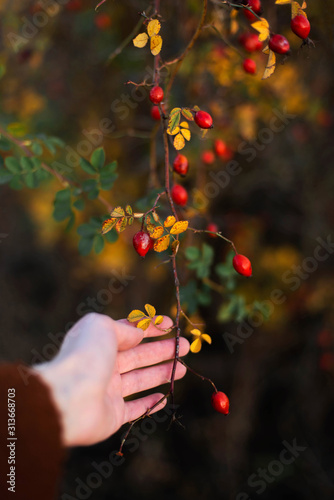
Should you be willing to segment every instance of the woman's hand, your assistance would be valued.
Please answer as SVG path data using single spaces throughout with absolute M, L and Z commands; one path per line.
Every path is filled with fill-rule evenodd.
M 65 446 L 90 445 L 105 439 L 115 432 L 125 423 L 137 418 L 161 399 L 164 394 L 156 393 L 126 402 L 123 398 L 160 385 L 170 381 L 172 366 L 172 361 L 164 364 L 157 364 L 174 358 L 175 339 L 159 340 L 139 345 L 144 337 L 157 337 L 165 334 L 151 324 L 145 332 L 133 326 L 125 320 L 115 321 L 109 317 L 95 313 L 90 313 L 78 321 L 67 334 L 58 354 L 52 361 L 32 367 L 50 387 L 56 405 L 60 412 L 63 426 L 63 441 Z M 180 356 L 186 355 L 190 349 L 187 339 L 180 338 Z M 184 365 L 178 364 L 176 372 L 176 379 L 183 377 L 186 371 Z M 172 326 L 171 318 L 165 317 L 159 328 L 167 329 Z M 166 403 L 165 399 L 153 412 L 162 409 Z

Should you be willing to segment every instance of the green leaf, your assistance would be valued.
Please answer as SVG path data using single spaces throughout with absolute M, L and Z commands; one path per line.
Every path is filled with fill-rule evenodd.
M 55 220 L 59 222 L 64 220 L 72 215 L 71 204 L 71 192 L 69 188 L 56 192 L 54 204 L 54 209 L 53 216 Z
M 85 159 L 84 158 L 80 158 L 80 165 L 82 169 L 83 170 L 87 173 L 89 174 L 96 175 L 96 173 L 97 169 L 93 167 L 93 165 Z
M 29 172 L 34 169 L 34 164 L 31 159 L 30 157 L 22 157 L 20 159 L 20 163 L 22 168 L 25 172 Z
M 191 261 L 196 260 L 200 258 L 200 250 L 196 247 L 191 246 L 186 248 L 185 253 L 186 258 Z
M 43 141 L 45 146 L 49 151 L 53 156 L 56 152 L 56 148 L 53 142 L 50 138 L 45 137 Z
M 39 183 L 39 181 L 37 177 L 34 172 L 29 172 L 24 175 L 24 181 L 27 187 L 31 189 L 38 187 Z
M 97 181 L 94 179 L 88 179 L 84 181 L 83 181 L 82 185 L 83 191 L 87 192 L 92 191 L 97 189 Z
M 104 235 L 104 237 L 107 241 L 107 242 L 112 244 L 118 240 L 118 235 L 117 233 L 114 229 Z
M 103 148 L 101 147 L 92 152 L 91 159 L 90 158 L 91 163 L 96 170 L 101 170 L 105 162 L 105 153 Z
M 77 229 L 77 232 L 80 236 L 88 238 L 93 238 L 96 236 L 97 232 L 96 228 L 95 228 L 91 225 L 88 223 L 80 225 Z
M 112 188 L 115 181 L 118 177 L 118 175 L 114 173 L 110 173 L 103 170 L 100 175 L 100 183 L 101 189 L 105 190 L 109 190 Z
M 34 142 L 31 147 L 32 152 L 36 155 L 38 156 L 42 154 L 43 153 L 43 149 L 41 145 L 37 142 Z
M 114 161 L 108 164 L 103 167 L 102 172 L 106 172 L 110 174 L 115 173 L 117 169 L 117 161 Z
M 15 175 L 10 182 L 9 186 L 13 189 L 15 190 L 19 190 L 22 189 L 23 185 L 21 180 L 21 176 L 17 175 Z
M 76 209 L 80 211 L 84 210 L 85 206 L 85 203 L 83 199 L 81 198 L 77 199 L 73 204 L 73 205 Z
M 67 201 L 69 202 L 71 198 L 71 192 L 69 188 L 68 188 L 61 190 L 56 193 L 55 201 L 58 202 L 63 202 L 63 203 Z
M 183 108 L 182 110 L 182 114 L 187 120 L 192 121 L 194 120 L 194 117 L 190 109 L 188 108 Z
M 87 194 L 88 199 L 92 200 L 96 199 L 99 195 L 99 188 L 98 190 L 97 188 L 92 190 L 88 193 L 88 196 Z
M 136 207 L 139 211 L 143 212 L 148 209 L 151 208 L 158 194 L 158 193 L 162 191 L 160 187 L 155 189 L 151 190 L 146 197 L 142 198 L 136 202 Z
M 97 235 L 94 240 L 94 250 L 96 254 L 97 254 L 101 253 L 104 247 L 104 239 L 101 235 Z
M 181 112 L 180 108 L 176 108 L 171 112 L 168 124 L 168 127 L 169 133 L 173 133 L 174 130 L 179 126 L 181 115 L 180 110 Z
M 84 256 L 86 256 L 91 252 L 94 242 L 94 238 L 90 237 L 84 237 L 79 240 L 78 249 L 80 254 Z
M 7 157 L 5 160 L 5 164 L 7 168 L 9 171 L 10 172 L 14 174 L 19 174 L 21 171 L 20 163 L 17 158 L 10 156 L 12 157 Z

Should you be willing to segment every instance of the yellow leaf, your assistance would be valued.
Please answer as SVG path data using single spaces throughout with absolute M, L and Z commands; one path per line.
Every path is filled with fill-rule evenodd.
M 266 79 L 268 78 L 274 73 L 276 65 L 276 56 L 274 52 L 270 50 L 269 53 L 269 57 L 268 62 L 263 75 L 262 79 Z
M 189 124 L 187 122 L 183 121 L 184 122 L 180 123 L 180 127 L 184 128 L 189 129 Z
M 190 333 L 195 336 L 200 337 L 201 335 L 201 334 L 200 330 L 196 329 L 192 329 Z
M 162 318 L 164 317 L 160 315 L 158 316 L 157 316 L 154 322 L 155 325 L 160 325 L 162 322 L 164 318 Z
M 130 322 L 136 322 L 140 320 L 145 317 L 145 313 L 139 310 L 134 310 L 128 315 L 127 320 Z
M 269 55 L 270 49 L 269 50 L 269 45 L 266 45 L 264 49 L 262 51 L 263 53 Z
M 182 134 L 184 138 L 188 141 L 189 141 L 191 137 L 191 133 L 190 130 L 184 129 L 184 127 L 181 131 Z
M 170 231 L 170 234 L 175 234 L 173 235 L 180 234 L 186 231 L 188 227 L 188 221 L 177 221 L 173 226 Z
M 157 55 L 160 53 L 162 46 L 162 39 L 160 35 L 154 35 L 150 40 L 150 48 L 152 55 L 156 56 Z
M 133 43 L 135 47 L 142 48 L 146 46 L 148 39 L 148 35 L 145 33 L 140 33 L 138 36 L 133 39 Z
M 149 37 L 151 37 L 158 34 L 160 32 L 161 26 L 160 22 L 156 19 L 150 21 L 147 26 L 147 30 Z
M 236 34 L 239 28 L 239 24 L 238 23 L 235 19 L 231 19 L 230 30 L 231 35 L 232 35 Z M 237 12 L 236 9 L 235 12 Z
M 170 236 L 168 235 L 166 235 L 161 238 L 155 241 L 154 246 L 154 250 L 157 252 L 161 252 L 167 249 L 169 245 L 170 241 Z
M 110 215 L 112 216 L 110 217 L 122 217 L 126 214 L 121 206 L 116 206 L 112 211 Z
M 306 3 L 304 7 L 304 2 L 302 8 L 299 3 L 295 1 L 292 1 L 291 4 L 291 17 L 293 18 L 298 15 L 302 15 L 307 18 L 307 16 L 303 9 L 306 8 Z
M 158 226 L 154 228 L 154 229 L 150 234 L 150 235 L 153 239 L 157 239 L 161 237 L 162 236 L 164 232 L 164 228 L 162 226 Z
M 178 251 L 180 243 L 180 241 L 178 240 L 174 240 L 171 246 L 172 251 L 173 255 L 176 255 Z
M 140 328 L 145 331 L 150 325 L 151 323 L 151 319 L 149 318 L 145 318 L 138 322 L 137 327 L 138 328 Z
M 180 132 L 179 134 L 175 136 L 174 141 L 174 146 L 176 150 L 180 150 L 184 148 L 185 144 L 185 140 L 182 134 Z
M 176 221 L 175 217 L 173 216 L 168 216 L 165 221 L 164 224 L 165 227 L 169 227 L 173 226 Z
M 102 234 L 106 234 L 108 232 L 115 226 L 117 219 L 118 218 L 111 218 L 106 220 L 105 220 L 102 225 L 102 229 L 101 232 Z
M 276 0 L 275 4 L 280 5 L 286 4 L 290 4 L 291 2 L 291 0 Z
M 191 352 L 194 353 L 198 353 L 201 349 L 202 342 L 201 342 L 200 338 L 196 338 L 192 343 L 190 347 Z
M 203 340 L 210 344 L 212 343 L 212 341 L 211 337 L 207 334 L 206 335 L 205 333 L 201 335 L 202 340 Z
M 156 310 L 152 305 L 148 304 L 146 304 L 145 307 L 145 309 L 149 317 L 152 318 L 156 315 Z
M 167 133 L 170 135 L 175 135 L 180 133 L 180 129 L 181 128 L 177 127 L 172 130 L 169 128 L 167 129 Z
M 118 220 L 115 227 L 116 227 L 116 231 L 119 233 L 125 230 L 127 223 L 127 219 L 128 218 L 124 217 Z
M 153 219 L 156 221 L 154 222 L 159 222 L 160 218 L 159 220 L 159 216 L 156 211 L 153 211 L 152 213 Z
M 261 18 L 261 21 L 257 21 L 253 23 L 252 22 L 252 27 L 259 32 L 259 41 L 265 41 L 269 36 L 270 32 L 269 25 L 268 21 L 264 18 Z

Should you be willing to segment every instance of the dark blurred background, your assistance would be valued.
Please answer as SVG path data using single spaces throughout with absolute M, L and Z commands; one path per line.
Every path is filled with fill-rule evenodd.
M 231 411 L 229 417 L 214 413 L 210 403 L 211 387 L 189 373 L 177 386 L 177 401 L 183 426 L 168 427 L 169 419 L 156 425 L 138 424 L 142 437 L 125 451 L 125 460 L 106 478 L 94 483 L 95 468 L 118 448 L 123 430 L 100 445 L 70 451 L 58 498 L 125 499 L 192 499 L 196 498 L 293 500 L 334 499 L 334 383 L 334 286 L 333 229 L 334 212 L 333 133 L 333 34 L 334 6 L 328 0 L 309 1 L 308 12 L 315 47 L 300 47 L 302 41 L 290 32 L 290 6 L 274 6 L 274 0 L 262 0 L 263 10 L 273 29 L 289 37 L 293 55 L 277 68 L 270 80 L 260 80 L 267 56 L 256 54 L 258 76 L 245 75 L 241 67 L 244 51 L 238 43 L 239 34 L 250 29 L 241 12 L 238 16 L 238 31 L 229 36 L 229 25 L 218 2 L 210 3 L 207 24 L 212 22 L 239 52 L 230 47 L 207 26 L 183 66 L 172 92 L 171 105 L 198 105 L 212 112 L 216 128 L 202 140 L 193 128 L 193 141 L 184 148 L 192 169 L 184 185 L 200 188 L 212 179 L 208 172 L 224 172 L 225 162 L 220 159 L 205 168 L 199 159 L 203 151 L 211 149 L 215 137 L 225 140 L 242 169 L 210 202 L 210 207 L 193 216 L 198 228 L 212 220 L 253 262 L 253 279 L 238 279 L 236 291 L 247 303 L 271 301 L 272 307 L 268 319 L 244 333 L 224 310 L 225 296 L 212 290 L 211 303 L 197 312 L 214 342 L 204 346 L 198 355 L 190 354 L 186 363 L 213 380 L 230 397 Z M 48 23 L 18 45 L 10 33 L 22 36 L 24 27 L 40 9 L 37 2 L 0 1 L 2 33 L 1 67 L 7 68 L 0 81 L 1 125 L 23 126 L 27 133 L 46 133 L 59 136 L 76 152 L 85 135 L 82 131 L 98 129 L 102 119 L 110 118 L 115 128 L 102 141 L 109 160 L 119 161 L 119 178 L 108 198 L 112 205 L 132 203 L 147 193 L 151 131 L 154 126 L 148 99 L 133 100 L 133 87 L 125 84 L 128 80 L 140 82 L 149 75 L 154 60 L 147 49 L 135 49 L 131 43 L 108 63 L 108 58 L 131 32 L 149 1 L 108 1 L 95 13 L 93 0 L 71 1 L 53 15 L 50 9 Z M 52 219 L 53 198 L 60 186 L 54 180 L 35 190 L 16 191 L 1 185 L 0 208 L 1 355 L 3 360 L 23 359 L 28 364 L 51 358 L 56 352 L 55 337 L 61 338 L 70 325 L 91 309 L 119 318 L 146 303 L 154 304 L 160 314 L 173 314 L 173 283 L 168 267 L 157 267 L 158 256 L 140 260 L 131 247 L 132 231 L 123 233 L 121 238 L 98 255 L 80 256 L 77 249 L 78 235 Z M 202 9 L 200 0 L 162 2 L 163 61 L 180 55 L 195 29 Z M 203 239 L 215 247 L 215 264 L 224 262 L 229 249 L 222 241 Z M 121 292 L 103 301 L 111 277 L 127 281 Z M 79 223 L 103 212 L 95 201 L 82 213 L 76 214 Z M 274 116 L 284 116 L 282 131 L 270 133 L 270 124 Z M 156 154 L 159 178 L 163 160 L 161 138 L 158 132 Z M 120 110 L 122 95 L 131 95 L 131 107 Z M 272 290 L 280 290 L 281 304 L 272 304 Z M 181 280 L 191 278 L 181 258 Z M 328 248 L 317 253 L 320 238 Z M 197 190 L 193 190 L 191 205 L 196 205 Z M 291 464 L 280 461 L 283 455 Z M 294 453 L 282 451 L 294 447 Z M 199 242 L 192 236 L 189 243 Z

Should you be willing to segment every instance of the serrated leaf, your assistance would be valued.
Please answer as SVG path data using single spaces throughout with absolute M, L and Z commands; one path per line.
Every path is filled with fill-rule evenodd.
M 174 130 L 179 126 L 181 115 L 181 108 L 174 108 L 170 113 L 169 117 L 168 128 L 167 132 L 171 135 L 173 135 Z
M 180 150 L 184 148 L 185 144 L 185 140 L 182 134 L 180 133 L 175 136 L 173 144 L 175 149 L 178 150 Z
M 178 252 L 180 244 L 180 241 L 178 240 L 174 240 L 171 246 L 172 251 L 173 255 L 176 255 Z
M 270 34 L 270 30 L 268 21 L 265 18 L 261 18 L 261 21 L 257 21 L 251 24 L 252 27 L 259 32 L 259 41 L 264 41 L 268 39 Z
M 156 317 L 154 323 L 156 326 L 161 324 L 162 323 L 164 318 L 162 317 L 164 316 L 160 315 Z
M 170 236 L 168 235 L 166 235 L 161 238 L 155 241 L 154 246 L 154 251 L 159 252 L 166 251 L 169 246 L 170 240 Z
M 101 148 L 97 148 L 92 154 L 90 160 L 91 163 L 96 170 L 100 170 L 103 168 L 105 161 L 105 152 L 102 146 Z
M 87 159 L 81 158 L 80 159 L 80 166 L 82 169 L 84 171 L 89 174 L 93 174 L 92 175 L 96 174 L 96 170 L 91 163 L 86 160 Z
M 127 218 L 125 217 L 123 217 L 119 219 L 118 220 L 115 227 L 117 232 L 120 233 L 124 231 L 127 225 Z
M 146 317 L 145 313 L 139 310 L 134 310 L 128 315 L 127 320 L 130 322 L 136 322 L 140 320 L 145 317 Z
M 150 234 L 151 238 L 156 239 L 160 238 L 163 234 L 164 232 L 164 228 L 161 226 L 156 226 L 152 232 L 150 232 Z
M 171 234 L 175 235 L 180 234 L 186 231 L 188 227 L 188 221 L 177 221 L 173 226 L 170 231 L 170 235 Z
M 276 67 L 276 56 L 274 52 L 270 50 L 269 52 L 269 56 L 266 68 L 265 69 L 262 79 L 266 79 L 270 77 L 274 72 Z
M 126 213 L 129 215 L 133 215 L 133 211 L 131 206 L 129 205 L 127 205 L 125 209 Z
M 145 33 L 141 33 L 138 35 L 133 40 L 133 45 L 138 48 L 142 48 L 145 47 L 149 38 L 147 34 Z
M 115 225 L 118 219 L 116 218 L 112 218 L 105 220 L 102 225 L 102 228 L 101 233 L 104 234 L 108 233 Z
M 164 224 L 165 227 L 169 227 L 173 226 L 176 221 L 175 217 L 173 216 L 168 216 L 165 221 Z
M 156 19 L 150 21 L 147 26 L 147 32 L 150 37 L 151 37 L 158 34 L 160 31 L 161 27 L 161 23 Z
M 156 315 L 156 310 L 152 305 L 148 304 L 146 304 L 145 307 L 145 309 L 149 317 L 152 318 Z
M 125 213 L 122 207 L 120 206 L 116 206 L 112 211 L 110 215 L 112 216 L 110 217 L 124 217 Z
M 190 109 L 188 108 L 182 108 L 182 114 L 187 120 L 192 121 L 194 120 L 194 117 Z
M 146 330 L 147 330 L 151 323 L 151 319 L 150 318 L 147 318 L 140 320 L 136 326 L 141 329 L 145 331 Z

